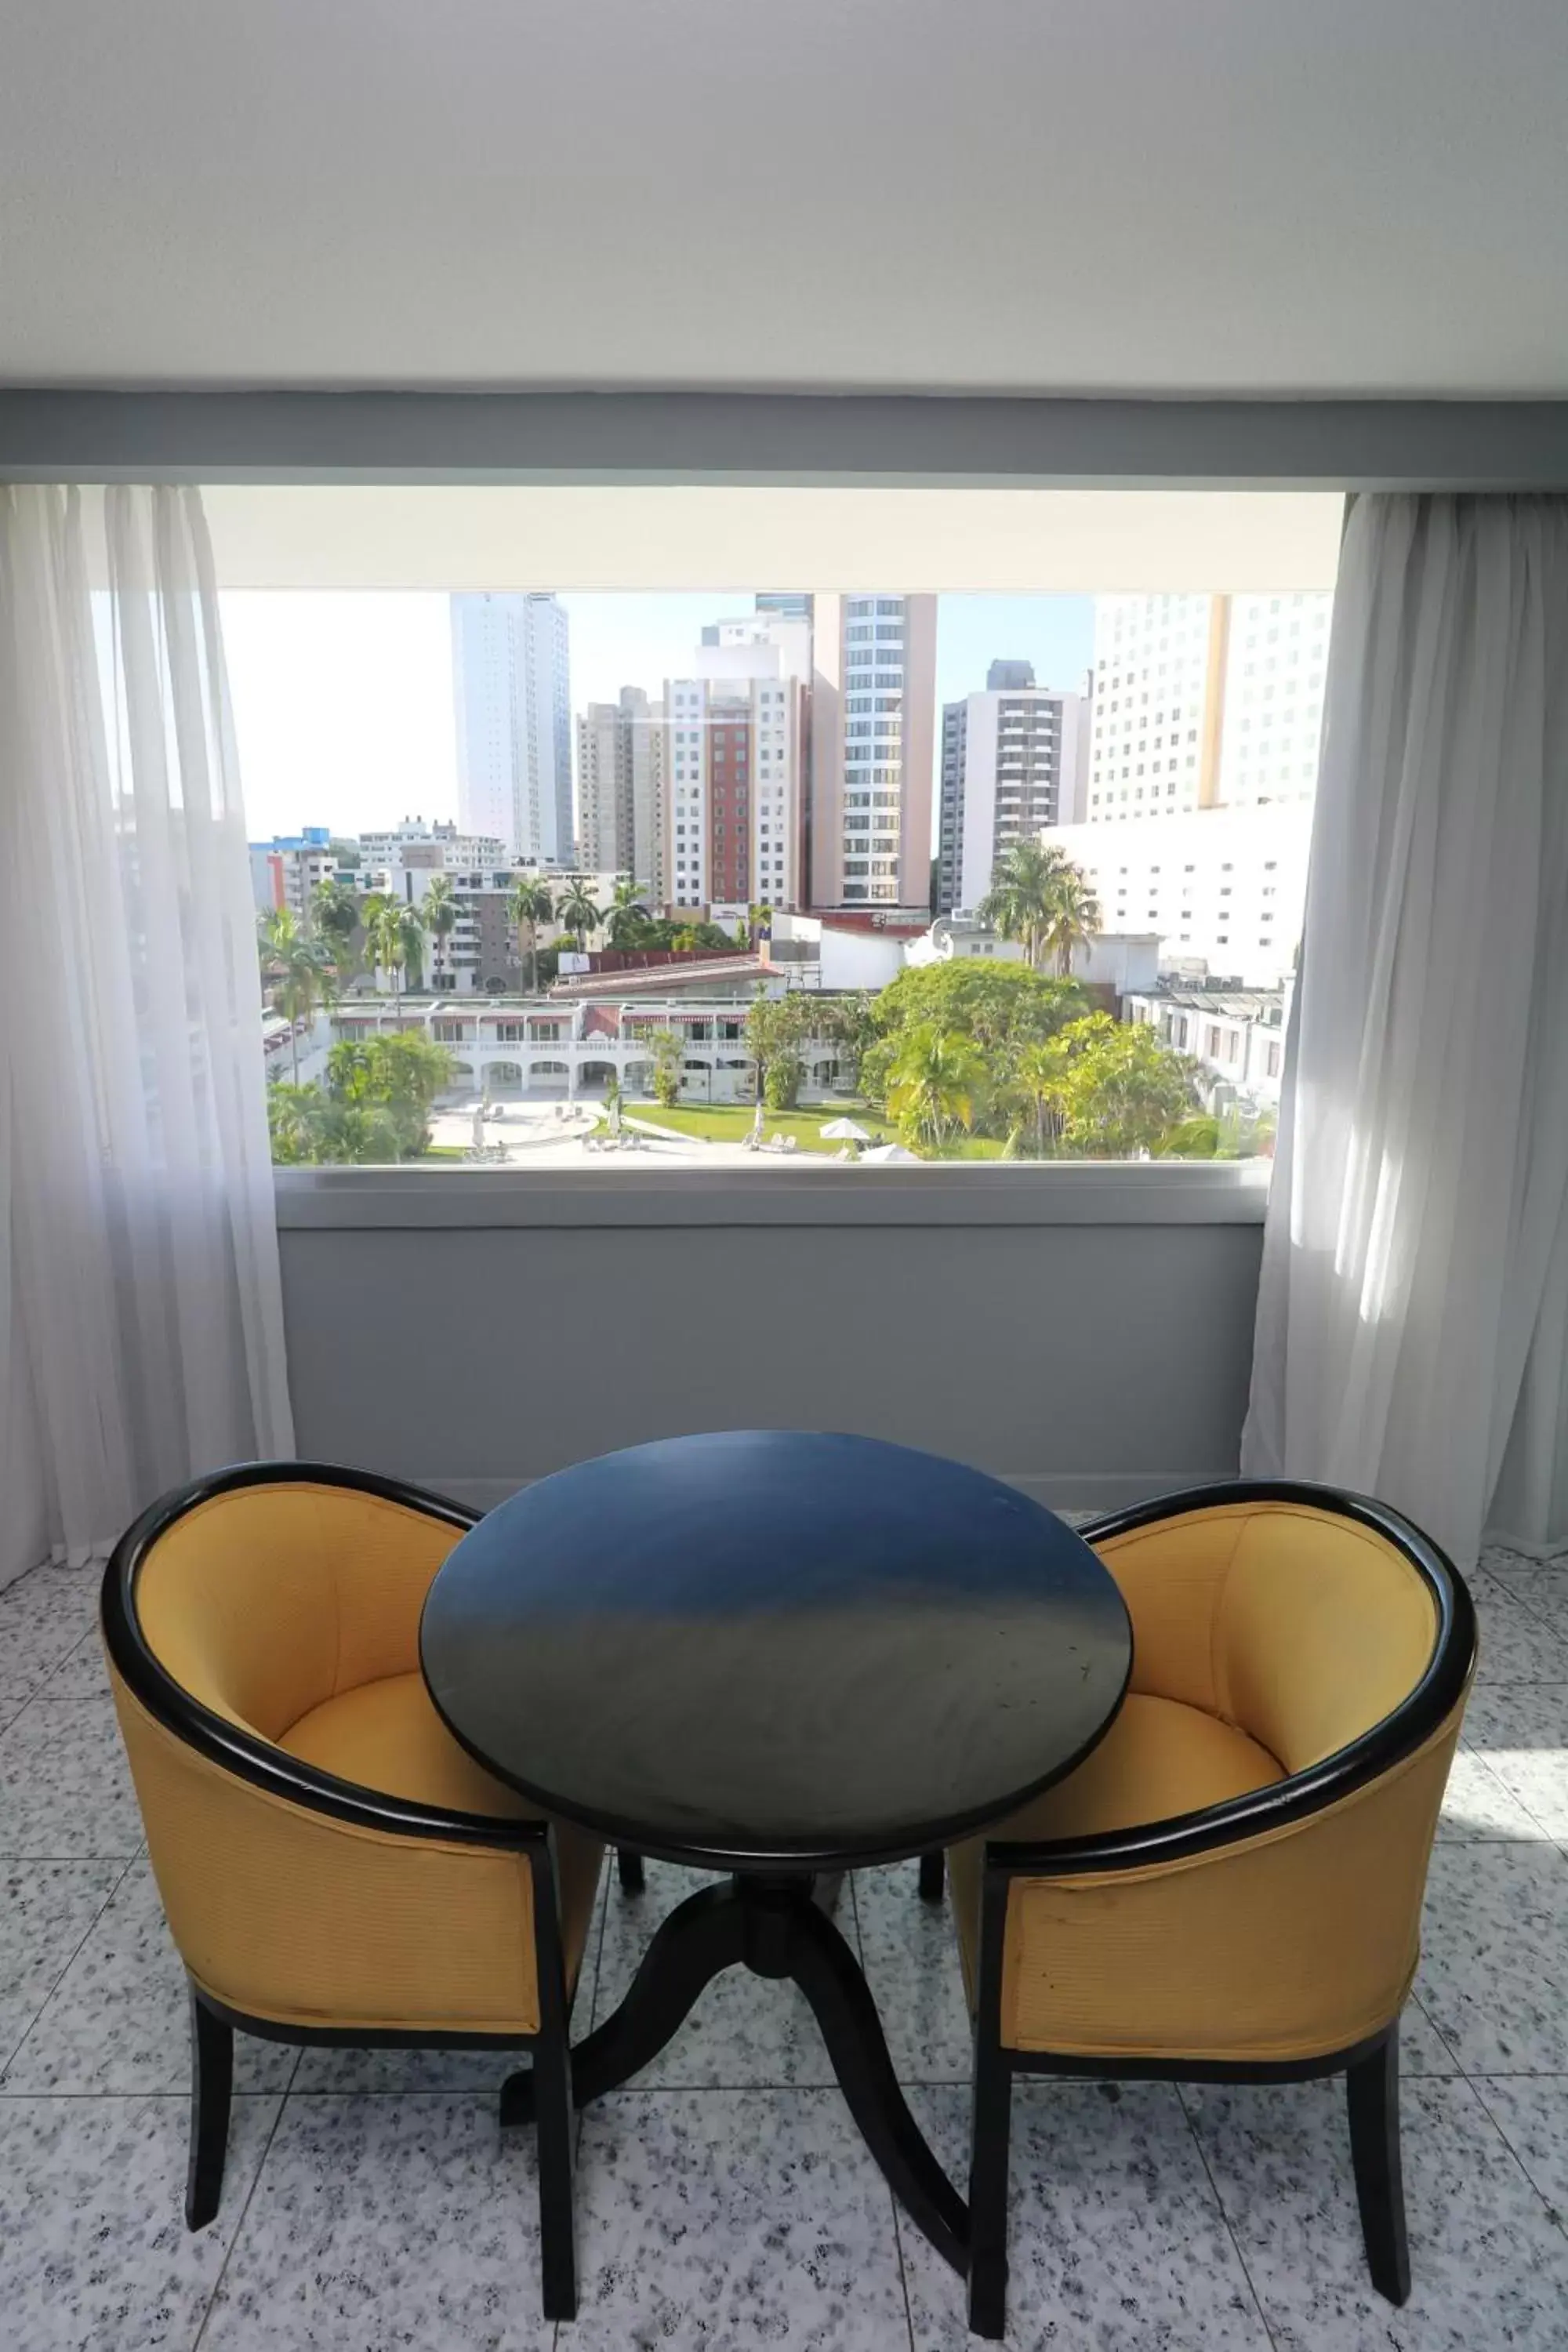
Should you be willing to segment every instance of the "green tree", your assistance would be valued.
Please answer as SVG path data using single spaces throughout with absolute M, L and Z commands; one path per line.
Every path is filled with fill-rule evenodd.
M 836 1047 L 840 1067 L 840 1082 L 853 1087 L 859 1084 L 862 1060 L 878 1036 L 875 1013 L 875 999 L 868 992 L 858 991 L 839 996 L 826 995 L 820 998 L 815 1011 L 814 1027 L 817 1035 Z
M 645 935 L 650 923 L 650 913 L 642 895 L 643 886 L 626 879 L 616 882 L 612 903 L 605 918 L 605 937 L 609 945 L 618 949 L 629 949 L 645 943 Z
M 458 919 L 459 909 L 450 876 L 441 873 L 433 877 L 426 890 L 419 910 L 423 927 L 434 941 L 433 963 L 436 974 L 446 975 L 447 942 Z
M 865 1034 L 858 1054 L 859 1088 L 873 1106 L 885 1104 L 891 1069 L 907 1032 L 927 1024 L 970 1038 L 983 1055 L 987 1073 L 987 1089 L 980 1117 L 984 1131 L 1005 1133 L 1013 1083 L 1019 1057 L 1029 1045 L 1047 1039 L 1089 1010 L 1089 1001 L 1079 983 L 1038 973 L 1021 964 L 971 958 L 905 970 L 873 999 L 862 1000 Z
M 452 1057 L 447 1050 L 416 1030 L 342 1042 L 328 1055 L 326 1093 L 332 1104 L 381 1120 L 376 1140 L 395 1147 L 379 1154 L 399 1160 L 416 1157 L 429 1147 L 429 1118 L 436 1097 L 452 1078 Z
M 568 878 L 566 887 L 557 902 L 556 911 L 559 920 L 585 942 L 601 922 L 601 913 L 584 877 L 574 876 Z
M 405 975 L 417 987 L 422 958 L 423 928 L 417 909 L 405 902 L 374 893 L 362 908 L 367 952 L 374 966 L 386 971 L 390 976 L 396 1016 L 400 1022 L 402 986 Z
M 684 1055 L 681 1038 L 674 1029 L 665 1027 L 655 1033 L 651 1041 L 654 1093 L 657 1102 L 666 1108 L 674 1108 L 679 1100 L 681 1071 Z
M 1055 953 L 1061 976 L 1069 974 L 1072 948 L 1100 929 L 1100 909 L 1086 879 L 1058 844 L 1028 840 L 1015 844 L 995 859 L 990 889 L 978 910 L 980 919 L 1005 939 L 1023 944 L 1030 969 L 1039 970 L 1048 953 Z
M 1058 976 L 1070 978 L 1074 953 L 1101 931 L 1101 910 L 1097 896 L 1082 870 L 1068 863 L 1058 871 L 1052 885 L 1050 908 L 1043 944 L 1047 952 L 1055 956 Z
M 1062 1152 L 1075 1157 L 1122 1159 L 1142 1152 L 1155 1153 L 1197 1111 L 1196 1065 L 1163 1046 L 1149 1025 L 1121 1024 L 1101 1013 L 1069 1024 L 1045 1047 L 1040 1093 Z
M 550 888 L 539 876 L 524 876 L 513 886 L 509 903 L 510 916 L 519 933 L 520 956 L 527 971 L 527 992 L 532 994 L 538 992 L 538 953 L 537 938 L 539 924 L 553 920 L 555 909 Z
M 812 1010 L 804 997 L 795 992 L 771 999 L 760 988 L 745 1018 L 745 1042 L 756 1067 L 756 1099 L 777 1110 L 795 1107 L 805 1068 L 800 1048 L 815 1027 Z
M 358 903 L 353 890 L 332 877 L 325 877 L 314 887 L 310 902 L 311 929 L 329 947 L 341 981 L 346 979 L 353 969 L 353 941 L 359 924 Z
M 957 1129 L 972 1130 L 985 1076 L 984 1058 L 972 1040 L 956 1031 L 942 1031 L 931 1022 L 917 1025 L 904 1035 L 890 1072 L 887 1106 L 907 1144 L 939 1151 Z
M 285 908 L 271 910 L 258 920 L 258 950 L 263 977 L 274 1009 L 289 1022 L 292 1083 L 299 1084 L 298 1026 L 311 1024 L 319 1007 L 331 1000 L 334 974 L 331 958 L 324 943 L 305 934 L 292 910 Z
M 272 1160 L 277 1164 L 289 1165 L 313 1162 L 319 1156 L 317 1144 L 320 1129 L 320 1112 L 326 1100 L 319 1087 L 279 1080 L 267 1088 L 267 1101 Z

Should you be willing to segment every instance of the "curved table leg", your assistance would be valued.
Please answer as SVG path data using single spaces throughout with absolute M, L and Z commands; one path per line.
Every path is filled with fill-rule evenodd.
M 861 2135 L 900 2202 L 940 2253 L 962 2274 L 968 2268 L 968 2207 L 934 2158 L 910 2113 L 897 2080 L 870 1990 L 846 1940 L 822 1910 L 808 1905 L 795 1908 L 789 1937 L 789 1972 L 813 2009 L 841 2089 Z
M 897 2080 L 872 1996 L 851 1948 L 825 1909 L 810 1877 L 755 1874 L 694 1894 L 678 1906 L 657 1929 L 620 2007 L 572 2050 L 574 2104 L 581 2105 L 625 2083 L 647 2065 L 671 2039 L 709 1982 L 727 1967 L 742 1964 L 762 1977 L 796 1982 L 812 2010 L 854 2120 L 897 2197 L 939 2252 L 963 2274 L 968 2264 L 969 2210 L 921 2137 Z M 532 2074 L 524 2071 L 508 2078 L 500 2098 L 503 2127 L 531 2120 L 534 2107 Z
M 701 1890 L 682 1901 L 659 1926 L 618 2009 L 572 2050 L 574 2100 L 579 2106 L 624 2083 L 647 2064 L 671 2039 L 712 1977 L 744 1958 L 743 1902 L 734 1885 L 728 1884 Z M 509 2076 L 501 2091 L 500 2121 L 503 2128 L 533 2120 L 534 2085 L 531 2069 Z

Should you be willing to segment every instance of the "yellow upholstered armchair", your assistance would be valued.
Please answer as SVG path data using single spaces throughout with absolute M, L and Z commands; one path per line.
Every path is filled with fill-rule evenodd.
M 474 1516 L 418 1490 L 358 1473 L 309 1464 L 258 1464 L 229 1470 L 164 1497 L 127 1531 L 103 1579 L 101 1617 L 113 1694 L 163 1906 L 190 1980 L 194 2090 L 186 2221 L 198 2229 L 218 2210 L 227 2137 L 234 2030 L 299 2044 L 530 2049 L 535 2075 L 544 2313 L 568 2318 L 575 2310 L 568 2017 L 602 1864 L 600 1841 L 544 1818 L 485 1771 L 452 1739 L 426 1693 L 416 1651 L 420 1613 L 434 1574 Z
M 1151 1503 L 1082 1530 L 1120 1584 L 1133 1623 L 1134 1658 L 1127 1698 L 1102 1741 L 1077 1769 L 981 1840 L 950 1850 L 952 1899 L 976 2034 L 971 2177 L 970 2320 L 978 2334 L 999 2337 L 1005 2322 L 1009 2110 L 1014 2073 L 1273 2082 L 1345 2073 L 1353 2171 L 1369 2265 L 1376 2287 L 1395 2304 L 1409 2294 L 1397 2108 L 1397 2021 L 1415 1974 L 1427 1860 L 1476 1657 L 1474 1610 L 1460 1578 L 1414 1526 L 1373 1503 L 1301 1485 L 1235 1483 Z

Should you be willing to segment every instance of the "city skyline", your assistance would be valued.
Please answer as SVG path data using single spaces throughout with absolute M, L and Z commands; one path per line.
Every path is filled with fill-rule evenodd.
M 249 838 L 290 835 L 315 823 L 344 836 L 384 828 L 408 814 L 445 820 L 458 815 L 449 597 L 436 592 L 225 592 L 223 619 Z M 750 610 L 753 591 L 649 594 L 639 592 L 563 593 L 559 600 L 569 620 L 572 722 L 593 702 L 613 702 L 626 685 L 659 696 L 666 678 L 688 675 L 701 629 Z M 1080 688 L 1093 656 L 1092 597 L 962 594 L 938 598 L 935 703 L 982 687 L 992 658 L 1030 660 L 1043 685 Z

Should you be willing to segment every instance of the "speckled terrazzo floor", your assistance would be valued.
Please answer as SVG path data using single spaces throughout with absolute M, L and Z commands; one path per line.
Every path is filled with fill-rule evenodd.
M 500 2142 L 493 2097 L 504 2060 L 293 2052 L 241 2042 L 227 2179 L 217 2223 L 195 2238 L 183 2229 L 186 2062 L 184 1991 L 146 1867 L 92 1631 L 96 1576 L 49 1568 L 0 1593 L 0 2344 L 5 2351 L 492 2352 L 771 2347 L 921 2352 L 966 2344 L 960 2284 L 900 2218 L 849 2122 L 815 2032 L 792 1990 L 736 1976 L 716 1984 L 654 2070 L 584 2116 L 577 2176 L 582 2316 L 558 2331 L 540 2320 L 533 2154 L 526 2133 Z M 1435 1857 L 1421 1978 L 1405 2025 L 1405 2158 L 1415 2290 L 1396 2315 L 1364 2279 L 1338 2086 L 1238 2091 L 1026 2084 L 1016 2092 L 1010 2343 L 1108 2352 L 1561 2352 L 1568 2343 L 1568 1560 L 1542 1567 L 1493 1552 L 1477 1580 L 1486 1655 Z M 860 1874 L 846 1890 L 839 1921 L 861 1952 L 902 2078 L 932 2143 L 961 2173 L 967 2104 L 967 2028 L 948 1917 L 920 1904 L 909 1867 Z M 656 1919 L 693 1881 L 655 1865 L 641 1898 L 605 1886 L 579 1997 L 578 2029 L 615 2002 Z

